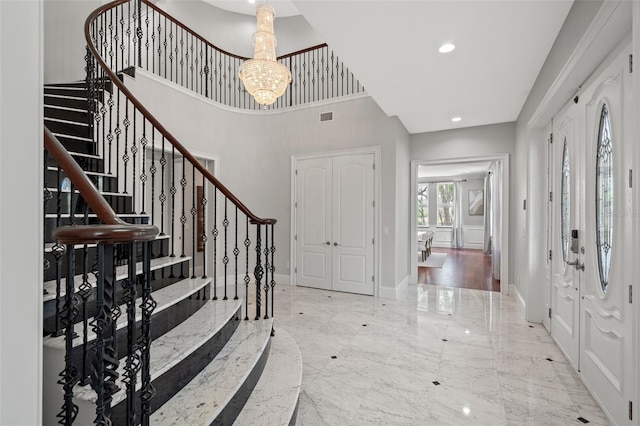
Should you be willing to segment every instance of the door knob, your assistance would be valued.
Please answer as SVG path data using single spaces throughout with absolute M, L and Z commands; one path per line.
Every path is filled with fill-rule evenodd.
M 340 244 L 336 242 L 334 242 L 334 246 L 339 246 Z
M 578 259 L 574 260 L 576 261 L 571 262 L 567 262 L 567 265 L 572 266 L 574 266 L 576 270 L 583 271 L 584 271 L 585 267 L 584 264 L 580 264 Z
M 331 244 L 330 241 L 327 241 L 325 244 L 329 246 Z

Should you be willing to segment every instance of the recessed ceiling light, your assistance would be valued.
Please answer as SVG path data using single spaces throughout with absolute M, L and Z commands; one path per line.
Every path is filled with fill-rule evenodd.
M 450 120 L 453 122 L 459 122 L 463 119 L 460 117 L 454 117 Z
M 439 52 L 442 53 L 447 53 L 451 52 L 455 49 L 455 45 L 451 43 L 446 43 L 441 46 L 440 45 Z

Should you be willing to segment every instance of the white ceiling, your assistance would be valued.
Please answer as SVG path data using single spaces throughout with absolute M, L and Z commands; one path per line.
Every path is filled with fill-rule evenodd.
M 438 177 L 442 178 L 449 177 L 477 177 L 484 176 L 488 170 L 491 162 L 486 161 L 484 162 L 476 162 L 458 163 L 429 165 L 418 165 L 418 178 L 425 178 Z
M 264 3 L 264 0 L 257 0 L 250 2 L 247 0 L 203 0 L 217 7 L 223 9 L 233 12 L 251 15 L 255 15 L 255 11 L 257 3 Z M 293 3 L 289 0 L 271 0 L 267 3 L 275 10 L 276 17 L 284 17 L 300 15 L 299 11 Z
M 471 0 L 467 1 L 449 0 L 294 0 L 290 1 L 270 0 L 278 16 L 287 16 L 287 3 L 292 4 L 349 67 L 388 116 L 397 116 L 411 134 L 431 131 L 515 121 L 519 114 L 571 6 L 573 0 Z M 206 0 L 217 6 L 253 15 L 255 7 L 246 0 Z M 438 53 L 439 45 L 452 41 L 457 47 L 451 54 Z M 458 124 L 450 121 L 455 115 L 463 118 Z

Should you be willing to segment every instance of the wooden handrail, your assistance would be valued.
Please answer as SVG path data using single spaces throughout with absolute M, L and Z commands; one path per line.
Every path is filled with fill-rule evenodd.
M 105 62 L 98 52 L 92 41 L 90 30 L 91 25 L 96 18 L 104 12 L 121 4 L 127 3 L 132 0 L 116 0 L 97 9 L 89 15 L 85 23 L 85 37 L 88 48 L 100 66 L 111 81 L 129 100 L 135 109 L 139 110 L 152 125 L 205 177 L 210 182 L 248 217 L 253 224 L 266 225 L 276 224 L 277 220 L 260 218 L 252 212 L 227 188 L 204 167 L 151 113 L 128 89 L 115 73 Z
M 144 4 L 151 8 L 169 20 L 177 24 L 186 30 L 186 32 L 212 48 L 224 54 L 237 59 L 245 60 L 252 59 L 234 54 L 226 51 L 213 44 L 192 30 L 180 21 L 152 3 L 148 0 L 142 0 Z M 322 43 L 311 47 L 286 54 L 277 57 L 278 60 L 301 54 L 324 47 L 328 47 L 326 43 Z
M 116 243 L 146 241 L 154 239 L 159 232 L 158 228 L 152 225 L 132 225 L 121 220 L 109 204 L 99 192 L 85 173 L 51 131 L 45 125 L 44 130 L 44 146 L 48 153 L 64 171 L 66 175 L 77 189 L 87 204 L 103 224 L 99 225 L 84 225 L 60 227 L 54 231 L 53 236 L 60 242 L 64 244 L 111 244 Z

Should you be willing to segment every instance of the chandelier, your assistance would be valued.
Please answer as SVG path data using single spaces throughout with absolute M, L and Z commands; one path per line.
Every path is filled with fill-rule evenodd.
M 246 61 L 239 67 L 239 76 L 247 90 L 260 105 L 271 105 L 283 94 L 291 80 L 291 73 L 287 67 L 276 61 L 275 50 L 277 42 L 274 33 L 273 23 L 275 15 L 274 10 L 268 5 L 263 3 L 258 5 L 256 9 L 257 23 L 257 29 L 253 36 L 254 52 L 254 58 Z

